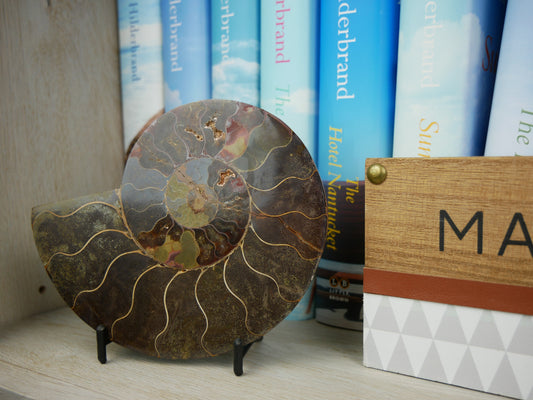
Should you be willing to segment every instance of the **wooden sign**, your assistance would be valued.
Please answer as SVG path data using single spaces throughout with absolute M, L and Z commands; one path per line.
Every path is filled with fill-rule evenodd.
M 365 223 L 365 257 L 364 292 L 533 315 L 533 157 L 468 157 L 464 158 L 395 158 L 367 159 L 367 169 Z

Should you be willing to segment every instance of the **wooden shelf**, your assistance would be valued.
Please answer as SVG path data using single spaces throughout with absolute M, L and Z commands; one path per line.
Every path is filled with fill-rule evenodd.
M 240 377 L 233 375 L 233 354 L 226 354 L 218 357 L 198 360 L 162 360 L 142 355 L 113 343 L 107 346 L 108 364 L 101 364 L 97 361 L 95 332 L 69 309 L 65 308 L 35 316 L 2 329 L 0 333 L 0 386 L 5 392 L 0 391 L 0 398 L 65 399 L 204 399 L 208 398 L 225 399 L 245 398 L 268 399 L 414 399 L 488 399 L 497 397 L 483 393 L 364 367 L 362 363 L 362 351 L 363 333 L 335 328 L 320 324 L 315 321 L 284 321 L 264 337 L 263 341 L 253 345 L 244 359 L 244 374 Z

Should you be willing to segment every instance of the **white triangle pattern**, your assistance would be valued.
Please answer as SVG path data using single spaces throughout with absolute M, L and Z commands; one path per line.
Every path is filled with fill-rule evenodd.
M 482 315 L 477 326 L 473 336 L 469 344 L 485 348 L 500 349 L 504 349 L 504 346 L 499 334 L 498 330 L 496 327 L 496 323 L 493 317 L 492 311 L 488 310 L 481 310 Z
M 533 400 L 533 316 L 529 316 L 407 299 L 365 293 L 364 308 L 365 315 L 364 336 L 364 361 L 366 366 L 405 374 L 511 397 Z
M 456 343 L 466 344 L 466 341 L 461 324 L 454 306 L 448 306 L 445 312 L 442 317 L 439 327 L 435 335 L 435 340 L 441 340 Z
M 423 311 L 420 302 L 412 301 L 412 305 L 409 314 L 406 319 L 403 325 L 402 333 L 408 335 L 425 338 L 432 338 L 431 332 L 427 322 Z
M 380 298 L 381 296 L 368 293 L 364 293 L 363 298 L 364 309 L 363 307 L 364 314 L 364 318 L 365 324 L 368 324 L 368 326 L 372 326 L 373 322 L 375 316 L 380 303 Z
M 431 331 L 432 337 L 435 337 L 438 328 L 439 328 L 440 324 L 448 306 L 448 305 L 440 303 L 420 302 L 421 305 L 424 312 L 425 318 Z
M 384 369 L 381 362 L 372 333 L 368 329 L 368 333 L 364 340 L 363 364 L 368 367 L 376 368 L 380 369 Z
M 449 383 L 447 380 L 445 371 L 441 361 L 440 356 L 437 350 L 434 341 L 430 347 L 421 369 L 419 374 L 421 378 L 447 383 Z
M 400 332 L 402 331 L 408 316 L 411 310 L 413 303 L 410 299 L 406 299 L 397 297 L 389 297 L 390 304 L 397 321 Z
M 469 307 L 456 306 L 455 308 L 466 338 L 468 344 L 470 342 L 472 337 L 481 317 L 481 314 L 478 309 Z
M 420 376 L 420 371 L 430 347 L 432 343 L 432 339 L 419 337 L 408 335 L 402 335 L 402 337 L 409 359 L 413 372 L 413 376 Z
M 376 330 L 372 330 L 372 332 L 378 355 L 382 365 L 385 367 L 383 368 L 388 370 L 388 365 L 395 349 L 400 335 L 399 333 L 394 333 L 386 331 Z
M 468 348 L 457 370 L 454 378 L 451 382 L 459 386 L 464 386 L 472 388 L 478 390 L 483 390 L 480 376 L 475 364 L 472 354 L 469 348 Z
M 447 378 L 447 382 L 453 382 L 453 380 L 459 367 L 459 364 L 464 357 L 468 347 L 466 344 L 462 343 L 459 344 L 451 342 L 440 340 L 435 340 L 435 344 L 443 366 Z
M 391 332 L 399 332 L 399 330 L 394 313 L 389 300 L 390 297 L 386 296 L 382 296 L 380 304 L 376 312 L 372 325 L 376 329 Z
M 508 351 L 514 353 L 522 354 L 526 354 L 533 357 L 533 316 L 522 316 L 521 320 L 516 329 L 516 331 L 510 344 L 509 343 Z
M 482 348 L 475 346 L 470 346 L 470 349 L 473 359 L 478 370 L 482 385 L 484 391 L 488 391 L 496 373 L 505 355 L 505 351 Z
M 508 313 L 504 312 L 493 311 L 492 314 L 497 328 L 505 349 L 509 349 L 508 348 L 519 324 L 522 317 L 521 314 Z
M 524 396 L 524 398 L 531 399 L 533 398 L 533 357 L 527 355 L 517 354 L 508 353 L 508 358 L 512 368 L 515 375 L 516 380 L 521 392 Z
M 390 371 L 397 372 L 401 372 L 412 376 L 413 372 L 412 368 L 405 344 L 401 336 L 400 336 L 393 354 L 387 368 Z
M 518 385 L 515 375 L 507 354 L 506 354 L 503 359 L 498 368 L 498 370 L 491 385 L 490 390 L 496 393 L 506 393 L 506 395 L 510 397 L 521 398 L 523 397 Z

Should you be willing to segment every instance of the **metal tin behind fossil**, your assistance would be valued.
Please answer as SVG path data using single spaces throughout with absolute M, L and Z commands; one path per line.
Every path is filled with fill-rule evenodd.
M 106 326 L 114 342 L 158 357 L 181 358 L 212 356 L 231 350 L 236 337 L 248 343 L 265 334 L 287 316 L 303 295 L 313 278 L 325 242 L 326 220 L 324 192 L 316 167 L 302 142 L 284 123 L 264 110 L 238 102 L 223 100 L 208 100 L 179 107 L 161 116 L 139 139 L 128 158 L 121 187 L 117 190 L 38 207 L 33 210 L 32 221 L 36 245 L 49 276 L 68 305 L 86 322 L 94 328 L 100 324 Z

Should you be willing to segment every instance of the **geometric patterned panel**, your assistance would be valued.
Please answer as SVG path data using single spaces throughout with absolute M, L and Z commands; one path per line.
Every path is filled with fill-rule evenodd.
M 364 298 L 364 366 L 375 368 L 520 399 L 533 400 L 533 316 L 509 313 L 365 293 Z

